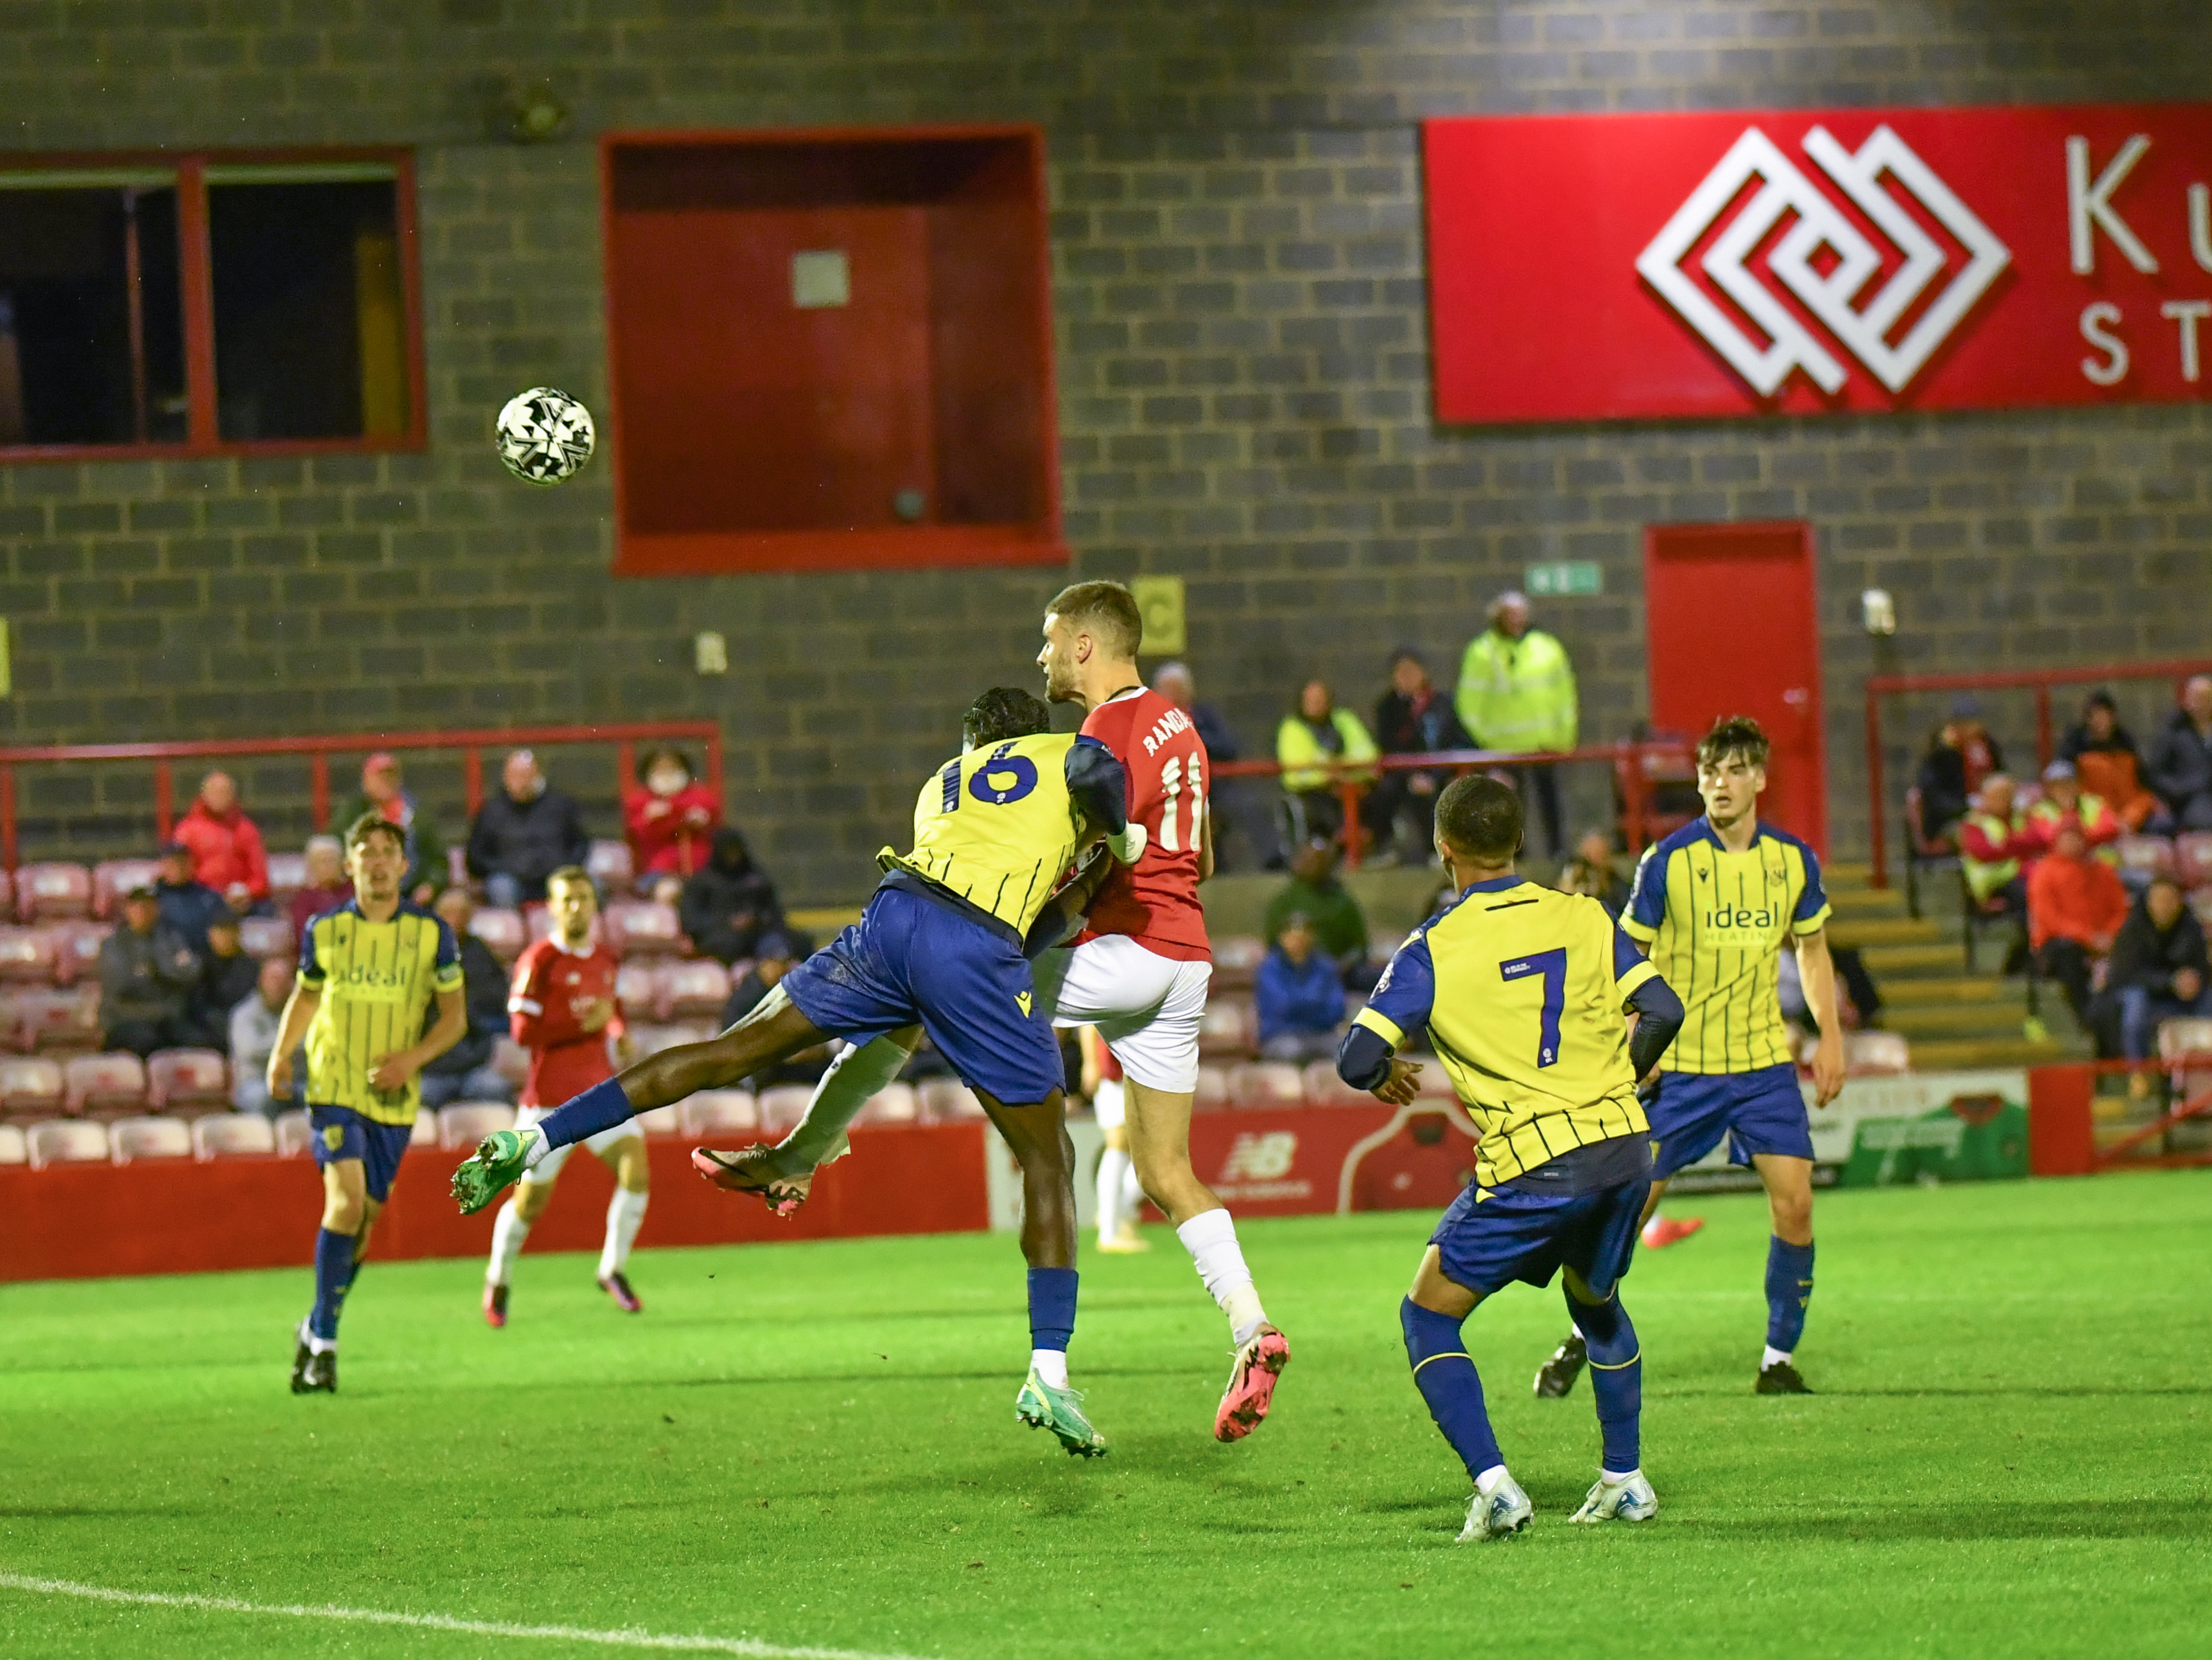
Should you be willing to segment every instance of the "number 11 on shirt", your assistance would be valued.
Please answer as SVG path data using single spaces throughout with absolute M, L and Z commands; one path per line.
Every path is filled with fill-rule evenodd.
M 1163 764 L 1161 777 L 1164 802 L 1159 842 L 1162 850 L 1171 853 L 1188 848 L 1199 849 L 1206 803 L 1202 763 L 1195 754 L 1189 757 L 1187 780 L 1182 757 L 1170 757 Z M 1179 839 L 1176 817 L 1179 800 L 1187 787 L 1192 800 L 1188 836 Z
M 1566 950 L 1559 947 L 1500 963 L 1501 977 L 1509 982 L 1539 974 L 1542 980 L 1543 999 L 1541 1006 L 1538 1067 L 1549 1067 L 1558 1061 L 1566 976 Z

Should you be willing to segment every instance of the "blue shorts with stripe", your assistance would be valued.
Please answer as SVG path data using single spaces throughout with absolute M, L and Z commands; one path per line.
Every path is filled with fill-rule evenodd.
M 826 1033 L 860 1043 L 918 1021 L 953 1068 L 973 1087 L 1006 1104 L 1037 1104 L 1065 1085 L 1065 1072 L 1050 1020 L 1036 999 L 1030 964 L 1012 938 L 952 907 L 906 888 L 885 885 L 875 892 L 859 922 L 785 975 L 781 987 L 808 1020 Z
M 1564 1267 L 1577 1274 L 1601 1304 L 1631 1266 L 1650 1182 L 1640 1178 L 1575 1194 L 1551 1194 L 1511 1184 L 1486 1189 L 1471 1183 L 1447 1210 L 1429 1241 L 1438 1249 L 1442 1270 L 1453 1282 L 1486 1297 L 1516 1280 L 1541 1288 Z
M 1727 1135 L 1730 1163 L 1747 1166 L 1756 1154 L 1775 1154 L 1812 1159 L 1808 1116 L 1794 1066 L 1787 1063 L 1742 1073 L 1701 1074 L 1662 1071 L 1656 1096 L 1646 1104 L 1654 1145 L 1654 1180 L 1663 1180 L 1710 1153 Z
M 310 1144 L 313 1158 L 319 1165 L 355 1158 L 363 1163 L 366 1195 L 380 1204 L 386 1200 L 413 1134 L 412 1126 L 390 1124 L 373 1120 L 347 1107 L 310 1104 L 308 1110 L 313 1133 Z

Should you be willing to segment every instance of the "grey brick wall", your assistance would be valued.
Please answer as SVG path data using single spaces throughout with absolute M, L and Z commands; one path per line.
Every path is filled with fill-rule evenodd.
M 1318 670 L 1364 707 L 1401 641 L 1453 658 L 1491 595 L 1535 557 L 1600 560 L 1608 593 L 1549 608 L 1583 674 L 1586 731 L 1620 736 L 1643 706 L 1639 532 L 1648 520 L 1806 516 L 1820 526 L 1835 840 L 1842 851 L 1864 845 L 1859 684 L 1875 668 L 1993 668 L 2212 651 L 2212 425 L 2200 408 L 1473 432 L 1431 424 L 1415 122 L 1429 113 L 2201 97 L 2212 73 L 2202 5 L 2173 0 L 1870 0 L 1870 3 L 1176 3 L 1175 0 L 0 0 L 0 145 L 20 150 L 323 142 L 417 146 L 433 442 L 426 454 L 340 459 L 0 468 L 0 605 L 15 627 L 16 695 L 0 706 L 0 733 L 23 743 L 705 714 L 728 734 L 732 805 L 799 898 L 853 896 L 980 680 L 1025 680 L 1039 604 L 1066 574 L 1046 571 L 613 581 L 605 470 L 548 493 L 509 483 L 485 446 L 492 410 L 520 386 L 550 380 L 596 400 L 605 390 L 594 136 L 609 128 L 1021 119 L 1042 122 L 1050 139 L 1067 527 L 1078 575 L 1180 571 L 1191 583 L 1194 666 L 1259 750 L 1297 678 Z M 151 793 L 141 770 L 26 776 L 37 852 L 128 846 Z M 503 100 L 542 79 L 574 111 L 565 141 L 527 149 L 503 139 Z M 304 827 L 303 773 L 270 763 L 246 780 L 282 836 Z M 1902 629 L 1879 662 L 1856 626 L 1856 593 L 1871 582 L 1899 594 Z M 730 636 L 732 673 L 702 680 L 689 669 L 689 635 L 708 626 Z M 613 829 L 604 754 L 561 763 Z M 450 764 L 420 775 L 450 815 L 459 775 Z M 1996 700 L 2001 731 L 2026 740 L 2025 702 Z

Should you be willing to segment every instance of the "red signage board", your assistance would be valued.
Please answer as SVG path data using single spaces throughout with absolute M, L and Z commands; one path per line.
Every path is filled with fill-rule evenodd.
M 1437 417 L 1444 423 L 1508 423 L 2196 401 L 2212 386 L 2212 104 L 1451 119 L 1426 123 L 1425 145 Z

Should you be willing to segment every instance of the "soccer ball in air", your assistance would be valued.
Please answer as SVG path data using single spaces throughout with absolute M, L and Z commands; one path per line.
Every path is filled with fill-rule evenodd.
M 566 481 L 582 469 L 594 451 L 595 432 L 591 415 L 582 404 L 558 389 L 541 386 L 518 394 L 500 410 L 496 423 L 496 445 L 501 462 L 517 477 L 532 484 L 550 485 Z

